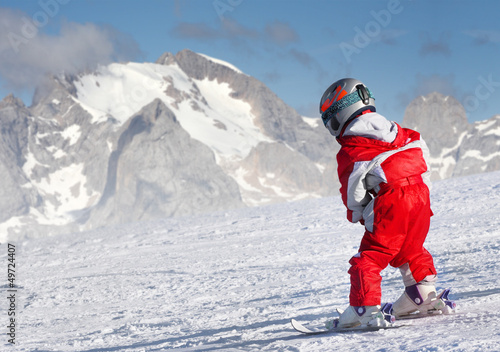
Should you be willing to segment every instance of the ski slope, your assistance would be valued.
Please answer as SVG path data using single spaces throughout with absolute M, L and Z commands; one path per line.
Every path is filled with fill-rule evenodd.
M 320 324 L 334 313 L 335 307 L 346 308 L 349 289 L 348 260 L 356 251 L 364 228 L 346 221 L 340 197 L 317 199 L 228 212 L 129 225 L 55 237 L 16 241 L 17 279 L 18 285 L 16 346 L 8 346 L 6 334 L 2 333 L 5 351 L 301 351 L 498 351 L 500 344 L 500 265 L 500 211 L 500 173 L 496 172 L 435 182 L 432 193 L 434 215 L 426 246 L 434 256 L 440 278 L 437 288 L 452 287 L 451 298 L 458 302 L 457 314 L 403 322 L 412 326 L 373 332 L 312 336 L 301 336 L 289 326 L 290 317 Z M 388 268 L 383 272 L 383 301 L 394 301 L 403 289 L 398 269 Z M 7 301 L 3 298 L 1 319 L 4 332 L 9 321 L 5 309 Z M 2 244 L 0 260 L 7 267 L 7 245 Z

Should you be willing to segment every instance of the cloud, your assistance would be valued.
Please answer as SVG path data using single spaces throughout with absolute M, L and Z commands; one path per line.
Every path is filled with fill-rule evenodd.
M 246 27 L 231 19 L 225 19 L 220 21 L 218 27 L 211 27 L 204 23 L 192 23 L 184 22 L 177 25 L 172 29 L 172 34 L 178 38 L 183 39 L 200 40 L 198 41 L 211 40 L 232 40 L 246 38 L 254 39 L 259 37 L 259 33 L 256 31 Z
M 229 19 L 225 19 L 221 21 L 222 25 L 222 29 L 226 35 L 232 38 L 249 38 L 254 39 L 259 37 L 259 33 L 252 29 L 248 28 L 233 20 Z
M 420 50 L 420 56 L 435 55 L 442 55 L 448 57 L 452 54 L 449 45 L 450 34 L 443 32 L 438 40 L 434 40 L 430 37 L 429 33 L 422 34 L 421 37 L 423 41 Z
M 318 78 L 322 78 L 327 74 L 315 57 L 304 51 L 289 47 L 291 43 L 299 42 L 299 37 L 295 30 L 288 24 L 279 21 L 275 21 L 266 25 L 263 29 L 255 29 L 245 26 L 238 22 L 231 19 L 224 19 L 213 26 L 201 22 L 197 23 L 180 23 L 173 28 L 172 34 L 178 38 L 206 42 L 207 40 L 218 41 L 228 41 L 232 45 L 236 45 L 245 49 L 250 53 L 255 54 L 255 47 L 264 48 L 266 54 L 271 56 L 276 60 L 285 60 L 294 61 L 305 67 L 314 71 L 317 73 Z M 274 72 L 265 75 L 266 79 L 271 82 L 275 82 L 282 77 Z
M 380 32 L 380 34 L 373 40 L 376 42 L 378 41 L 387 45 L 398 45 L 397 40 L 398 38 L 407 34 L 407 31 L 403 30 L 395 29 L 385 29 Z
M 307 67 L 311 67 L 314 62 L 315 64 L 315 60 L 307 53 L 303 51 L 300 51 L 294 48 L 293 48 L 289 50 L 289 52 L 292 58 L 293 58 L 298 62 Z
M 44 77 L 48 74 L 66 73 L 73 74 L 96 67 L 97 65 L 112 62 L 132 59 L 140 56 L 140 49 L 136 42 L 129 36 L 118 31 L 111 27 L 104 27 L 93 24 L 62 23 L 60 31 L 57 35 L 48 35 L 42 32 L 43 28 L 40 23 L 36 23 L 27 15 L 19 11 L 2 8 L 0 12 L 0 75 L 9 89 L 30 89 L 39 84 Z
M 290 57 L 299 63 L 307 68 L 311 69 L 315 71 L 317 75 L 318 81 L 319 82 L 328 75 L 327 71 L 323 68 L 319 62 L 312 56 L 309 53 L 292 48 L 288 52 Z
M 245 26 L 234 20 L 226 18 L 221 21 L 215 26 L 210 26 L 203 22 L 195 23 L 183 22 L 175 26 L 172 30 L 172 34 L 178 38 L 183 39 L 188 39 L 201 41 L 208 40 L 228 40 L 230 41 L 246 39 L 255 40 L 263 43 L 267 42 L 275 45 L 284 46 L 290 43 L 299 42 L 299 37 L 295 30 L 289 25 L 285 23 L 277 21 L 266 25 L 263 30 L 256 30 Z
M 275 70 L 273 71 L 271 71 L 264 74 L 264 78 L 267 82 L 271 82 L 274 83 L 279 81 L 282 77 L 282 75 Z
M 500 33 L 499 31 L 489 30 L 471 30 L 467 31 L 463 31 L 464 34 L 472 38 L 473 38 L 473 44 L 480 46 L 480 45 L 500 43 Z
M 264 30 L 267 37 L 273 42 L 279 45 L 286 45 L 293 42 L 297 42 L 299 39 L 297 32 L 289 25 L 285 23 L 278 21 L 266 25 L 265 30 Z
M 179 23 L 171 32 L 177 37 L 183 39 L 195 39 L 199 40 L 214 39 L 222 38 L 217 31 L 211 28 L 207 25 L 203 23 Z
M 416 74 L 416 85 L 414 91 L 415 96 L 421 96 L 426 95 L 433 92 L 438 92 L 444 95 L 451 96 L 457 96 L 458 90 L 455 83 L 455 76 L 452 74 L 444 75 L 440 75 L 436 74 L 428 75 Z
M 177 18 L 182 18 L 182 1 L 180 0 L 174 0 L 174 12 Z

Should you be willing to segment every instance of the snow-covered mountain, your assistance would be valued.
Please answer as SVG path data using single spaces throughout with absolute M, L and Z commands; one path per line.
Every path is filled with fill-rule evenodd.
M 425 247 L 433 254 L 439 277 L 437 288 L 451 287 L 451 298 L 457 302 L 457 314 L 399 322 L 410 326 L 384 331 L 305 337 L 294 331 L 288 322 L 292 318 L 320 325 L 333 316 L 336 308 L 347 307 L 349 291 L 348 261 L 357 251 L 364 227 L 348 222 L 339 196 L 189 217 L 98 229 L 86 233 L 16 241 L 18 275 L 16 347 L 5 346 L 4 350 L 27 351 L 281 351 L 499 351 L 500 289 L 498 283 L 500 272 L 500 213 L 500 172 L 435 181 L 431 196 L 434 214 Z M 394 301 L 402 293 L 403 285 L 398 269 L 388 268 L 383 272 L 383 301 Z M 2 244 L 0 260 L 7 265 L 7 248 Z M 3 334 L 3 344 L 7 345 L 7 335 Z
M 61 76 L 53 78 L 37 90 L 32 107 L 26 107 L 16 98 L 9 96 L 0 103 L 0 173 L 4 181 L 0 206 L 0 232 L 24 236 L 89 229 L 104 225 L 181 215 L 334 194 L 337 187 L 331 176 L 335 166 L 335 141 L 321 129 L 313 126 L 280 99 L 263 84 L 229 64 L 185 49 L 176 55 L 166 53 L 155 63 L 116 63 L 76 77 Z
M 430 149 L 432 159 L 433 179 L 440 179 L 491 171 L 500 170 L 500 115 L 496 115 L 487 120 L 476 122 L 472 124 L 468 123 L 465 109 L 457 100 L 450 96 L 445 96 L 439 93 L 433 93 L 416 98 L 406 109 L 403 124 L 408 127 L 418 130 L 422 134 Z
M 286 104 L 261 82 L 245 74 L 229 63 L 187 50 L 175 54 L 165 53 L 154 63 L 114 63 L 77 76 L 55 76 L 37 89 L 32 106 L 28 107 L 11 95 L 0 101 L 0 175 L 3 181 L 0 191 L 0 236 L 33 236 L 92 229 L 100 226 L 243 207 L 335 195 L 338 189 L 335 156 L 339 146 L 319 121 L 301 116 Z M 408 107 L 403 124 L 420 130 L 430 145 L 436 179 L 500 169 L 500 115 L 473 125 L 467 123 L 464 109 L 455 99 L 436 93 L 417 99 Z

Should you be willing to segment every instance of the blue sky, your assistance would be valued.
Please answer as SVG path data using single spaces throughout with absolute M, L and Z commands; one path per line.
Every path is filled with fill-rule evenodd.
M 500 113 L 500 20 L 500 1 L 433 0 L 310 1 L 290 0 L 199 0 L 170 1 L 150 0 L 141 1 L 121 0 L 44 0 L 34 1 L 0 0 L 0 99 L 12 92 L 30 105 L 34 89 L 44 74 L 63 69 L 68 72 L 74 72 L 103 63 L 126 60 L 154 62 L 165 51 L 175 53 L 185 48 L 230 62 L 246 73 L 262 81 L 287 103 L 306 116 L 317 117 L 319 100 L 324 90 L 335 80 L 345 77 L 354 77 L 363 81 L 374 94 L 379 112 L 396 121 L 401 122 L 406 106 L 414 97 L 434 91 L 453 96 L 464 105 L 470 121 L 483 120 Z

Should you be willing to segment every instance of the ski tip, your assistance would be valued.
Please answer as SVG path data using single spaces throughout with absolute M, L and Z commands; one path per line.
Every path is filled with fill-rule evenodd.
M 306 334 L 317 334 L 323 332 L 321 331 L 312 330 L 306 327 L 295 319 L 291 319 L 290 321 L 292 326 L 296 331 Z

